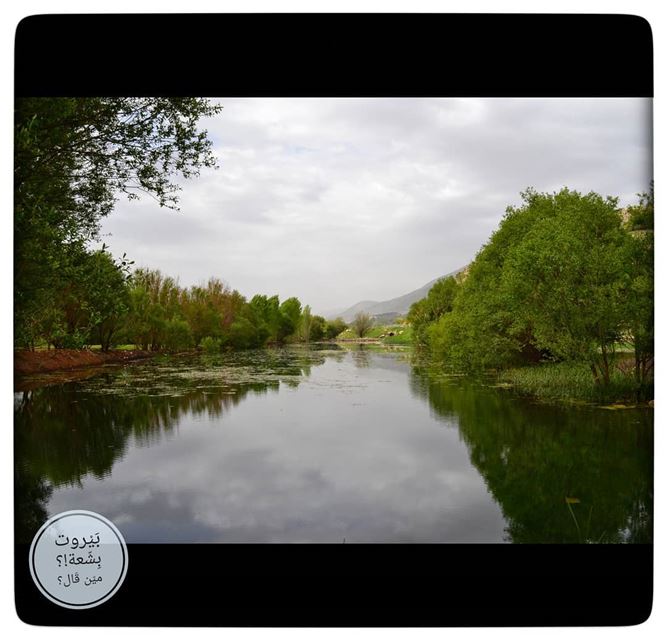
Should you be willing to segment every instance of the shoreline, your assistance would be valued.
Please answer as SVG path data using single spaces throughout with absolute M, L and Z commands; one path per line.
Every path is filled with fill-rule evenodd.
M 151 358 L 160 353 L 140 350 L 111 350 L 107 352 L 95 351 L 88 349 L 52 349 L 31 351 L 27 350 L 14 350 L 14 374 L 17 378 L 45 373 L 62 372 L 97 367 L 109 364 L 119 364 Z

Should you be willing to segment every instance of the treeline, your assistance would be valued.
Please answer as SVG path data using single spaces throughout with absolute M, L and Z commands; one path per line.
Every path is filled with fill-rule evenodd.
M 464 371 L 507 368 L 547 361 L 585 363 L 597 385 L 608 385 L 616 371 L 625 371 L 618 349 L 630 349 L 634 355 L 631 370 L 637 388 L 646 386 L 652 377 L 654 346 L 654 291 L 653 188 L 649 194 L 641 194 L 639 203 L 619 212 L 617 199 L 563 189 L 557 193 L 538 193 L 530 189 L 522 194 L 523 206 L 508 208 L 500 225 L 464 273 L 437 282 L 426 298 L 412 305 L 408 317 L 413 326 L 415 341 L 451 367 Z
M 131 273 L 131 263 L 124 259 L 117 263 L 104 248 L 99 251 L 82 253 L 78 262 L 64 275 L 61 289 L 32 332 L 37 341 L 58 348 L 84 348 L 97 343 L 105 351 L 119 344 L 131 344 L 141 349 L 177 351 L 198 348 L 211 352 L 227 348 L 238 349 L 260 348 L 266 345 L 333 339 L 347 327 L 342 320 L 327 321 L 321 316 L 315 315 L 294 296 L 281 302 L 278 296 L 256 295 L 249 301 L 237 291 L 231 289 L 218 278 L 210 278 L 205 285 L 181 287 L 176 279 L 162 274 L 159 270 L 138 269 Z
M 91 251 L 91 242 L 99 239 L 100 220 L 111 212 L 120 194 L 134 200 L 140 194 L 150 194 L 163 207 L 178 209 L 178 180 L 197 176 L 202 168 L 213 168 L 217 164 L 206 132 L 198 129 L 199 119 L 220 114 L 222 107 L 204 98 L 22 98 L 17 100 L 15 114 L 15 173 L 14 346 L 34 349 L 38 344 L 62 348 L 80 348 L 99 343 L 104 351 L 118 344 L 134 344 L 144 349 L 179 350 L 200 347 L 210 351 L 225 348 L 249 348 L 300 340 L 307 341 L 332 338 L 345 329 L 343 321 L 328 322 L 294 297 L 280 302 L 278 297 L 256 296 L 249 301 L 213 277 L 205 286 L 180 287 L 177 281 L 156 271 L 141 269 L 132 272 L 132 263 L 124 257 L 118 262 L 105 250 Z
M 222 108 L 206 99 L 172 97 L 128 98 L 80 97 L 76 98 L 17 98 L 15 111 L 14 216 L 14 342 L 17 347 L 32 347 L 44 341 L 60 346 L 79 346 L 93 340 L 108 344 L 116 333 L 118 323 L 128 305 L 127 280 L 130 265 L 124 260 L 116 264 L 107 253 L 90 251 L 91 241 L 99 240 L 100 220 L 111 212 L 118 197 L 122 195 L 134 200 L 140 194 L 148 194 L 164 207 L 178 208 L 179 178 L 195 177 L 204 168 L 212 168 L 217 164 L 206 132 L 198 129 L 199 119 L 219 114 Z

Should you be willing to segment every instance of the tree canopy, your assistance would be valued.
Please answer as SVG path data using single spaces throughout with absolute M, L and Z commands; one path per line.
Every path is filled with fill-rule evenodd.
M 216 166 L 207 132 L 198 129 L 198 120 L 219 113 L 221 107 L 201 98 L 95 98 L 21 98 L 17 100 L 15 114 L 15 209 L 15 331 L 17 343 L 24 346 L 33 345 L 37 329 L 70 284 L 71 271 L 86 251 L 89 241 L 97 239 L 101 218 L 109 214 L 117 198 L 124 195 L 133 200 L 143 193 L 155 199 L 161 206 L 177 208 L 179 186 L 176 178 L 197 176 L 202 167 Z
M 539 193 L 531 189 L 522 193 L 523 203 L 521 207 L 509 207 L 499 227 L 471 264 L 461 283 L 442 281 L 435 286 L 427 298 L 412 306 L 409 317 L 415 328 L 415 336 L 430 348 L 434 354 L 456 368 L 467 370 L 503 367 L 542 360 L 574 360 L 587 362 L 596 381 L 606 385 L 615 362 L 618 344 L 628 341 L 635 351 L 637 383 L 644 383 L 652 365 L 653 347 L 653 234 L 650 228 L 653 218 L 652 194 L 641 194 L 639 203 L 626 216 L 618 209 L 618 199 L 593 193 L 583 194 L 565 188 L 556 193 Z

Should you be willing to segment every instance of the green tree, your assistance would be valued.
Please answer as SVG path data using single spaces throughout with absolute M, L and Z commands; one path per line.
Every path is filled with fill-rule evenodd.
M 328 339 L 334 339 L 344 331 L 347 329 L 347 325 L 343 319 L 339 317 L 326 323 L 325 332 L 325 337 Z
M 652 229 L 653 213 L 653 199 L 651 190 L 651 195 L 641 194 L 641 199 L 634 220 L 650 220 L 650 226 L 639 230 L 630 218 L 632 232 L 628 233 L 627 250 L 625 261 L 630 281 L 625 293 L 625 316 L 627 320 L 627 336 L 633 345 L 635 365 L 635 378 L 639 391 L 652 374 L 654 355 L 654 234 Z M 640 207 L 650 210 L 650 214 L 641 212 Z
M 267 334 L 267 339 L 277 343 L 280 330 L 280 305 L 278 296 L 269 297 L 257 294 L 251 299 L 249 304 L 256 318 L 258 323 L 262 325 Z
M 205 336 L 201 341 L 200 345 L 203 352 L 210 354 L 219 353 L 221 349 L 221 338 L 214 338 L 210 336 Z
M 110 212 L 118 195 L 123 194 L 132 199 L 143 193 L 153 196 L 162 206 L 177 208 L 178 176 L 187 178 L 197 175 L 202 167 L 213 167 L 215 162 L 206 132 L 197 129 L 200 118 L 218 113 L 221 107 L 199 98 L 21 98 L 16 101 L 15 122 L 14 220 L 15 236 L 14 289 L 16 340 L 22 346 L 33 346 L 42 315 L 55 316 L 50 308 L 67 266 L 88 241 L 97 238 L 100 219 Z
M 426 297 L 412 304 L 407 317 L 413 328 L 413 335 L 416 342 L 423 345 L 427 342 L 426 331 L 429 326 L 443 315 L 452 311 L 455 297 L 458 289 L 458 283 L 455 277 L 451 276 L 439 280 L 432 286 Z
M 90 312 L 90 322 L 95 342 L 99 342 L 103 351 L 108 351 L 113 343 L 114 339 L 122 329 L 130 308 L 130 302 L 128 281 L 130 278 L 129 269 L 132 262 L 127 260 L 124 255 L 118 263 L 104 249 L 91 253 L 89 260 L 90 266 L 86 285 L 89 291 L 88 296 Z
M 609 383 L 616 343 L 621 337 L 628 284 L 626 257 L 627 236 L 617 209 L 617 199 L 590 193 L 586 195 L 564 189 L 556 194 L 529 194 L 525 207 L 547 209 L 550 213 L 539 218 L 521 241 L 512 247 L 502 277 L 502 285 L 518 330 L 530 325 L 536 345 L 563 359 L 587 361 L 597 382 Z
M 654 230 L 654 185 L 651 181 L 650 191 L 638 194 L 639 200 L 638 204 L 627 207 L 628 225 L 630 229 L 634 231 L 643 230 Z
M 179 351 L 189 349 L 193 346 L 194 342 L 191 329 L 188 323 L 184 319 L 178 318 L 173 318 L 165 322 L 164 337 L 164 345 L 168 350 L 175 351 Z
M 290 297 L 283 302 L 280 306 L 280 311 L 281 315 L 279 333 L 279 341 L 281 342 L 299 330 L 302 309 L 300 301 L 295 297 Z
M 537 219 L 543 212 L 530 207 L 519 209 L 508 207 L 499 228 L 493 233 L 490 239 L 480 250 L 470 265 L 459 289 L 451 312 L 443 315 L 425 330 L 426 342 L 436 357 L 441 358 L 454 368 L 462 370 L 477 370 L 505 366 L 522 361 L 522 354 L 535 352 L 529 325 L 520 327 L 513 316 L 505 292 L 501 290 L 500 283 L 507 255 L 513 246 L 519 243 Z M 529 189 L 523 196 L 529 198 L 533 192 Z
M 244 317 L 240 317 L 232 323 L 224 339 L 224 345 L 237 349 L 247 349 L 256 348 L 259 344 L 257 329 L 250 320 Z
M 306 305 L 303 309 L 299 323 L 299 332 L 301 339 L 305 342 L 310 342 L 311 338 L 311 333 L 313 322 L 313 317 L 310 306 Z
M 318 315 L 314 315 L 312 319 L 310 331 L 310 339 L 316 342 L 321 340 L 325 337 L 325 333 L 327 326 L 326 321 L 324 317 Z
M 39 312 L 38 321 L 33 328 L 34 332 L 56 347 L 81 348 L 93 342 L 101 344 L 103 350 L 108 350 L 119 330 L 129 306 L 128 283 L 130 262 L 123 257 L 118 263 L 104 249 L 90 253 L 78 246 L 78 250 L 70 249 L 67 262 L 63 262 L 58 279 L 52 282 L 52 296 L 48 304 Z
M 477 255 L 460 286 L 449 311 L 427 326 L 423 334 L 434 353 L 454 367 L 467 370 L 509 366 L 548 358 L 587 361 L 597 383 L 607 384 L 616 361 L 616 344 L 629 336 L 635 344 L 637 383 L 644 384 L 652 363 L 653 335 L 653 302 L 652 231 L 630 231 L 625 226 L 615 198 L 604 198 L 594 193 L 583 195 L 565 188 L 555 194 L 538 193 L 530 188 L 522 194 L 523 206 L 509 207 L 498 229 Z M 412 310 L 418 324 L 428 317 L 425 303 Z M 643 207 L 651 207 L 650 200 L 645 199 Z

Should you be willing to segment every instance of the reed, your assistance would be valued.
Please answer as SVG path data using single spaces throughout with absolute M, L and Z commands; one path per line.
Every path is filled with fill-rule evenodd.
M 589 366 L 583 362 L 561 362 L 559 363 L 546 363 L 505 370 L 499 374 L 500 382 L 512 385 L 517 391 L 545 399 L 564 400 L 577 400 L 604 404 L 613 403 L 635 404 L 649 401 L 653 396 L 653 383 L 638 385 L 631 370 L 627 371 L 616 368 L 612 372 L 609 384 L 596 384 Z

